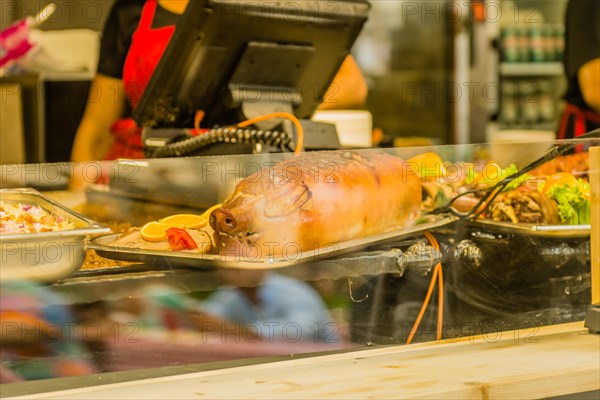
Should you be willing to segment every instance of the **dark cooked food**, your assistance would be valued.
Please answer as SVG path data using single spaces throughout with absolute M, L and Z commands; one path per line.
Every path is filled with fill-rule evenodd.
M 295 158 L 279 163 L 267 171 L 260 171 L 241 181 L 231 196 L 210 215 L 210 224 L 215 231 L 215 241 L 221 254 L 252 257 L 292 256 L 303 251 L 321 248 L 341 242 L 401 228 L 413 224 L 420 214 L 421 196 L 421 185 L 418 177 L 402 159 L 382 152 L 366 151 L 349 151 L 324 153 L 305 153 Z
M 514 223 L 551 224 L 555 224 L 559 223 L 558 205 L 546 195 L 537 191 L 512 190 L 499 194 L 490 206 L 488 211 L 489 215 L 488 217 L 496 221 L 510 221 Z

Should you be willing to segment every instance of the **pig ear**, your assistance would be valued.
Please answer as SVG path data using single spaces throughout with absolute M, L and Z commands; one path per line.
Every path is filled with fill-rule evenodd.
M 304 182 L 298 182 L 291 184 L 284 184 L 281 186 L 268 191 L 265 196 L 265 208 L 264 215 L 269 218 L 284 216 L 290 214 L 310 200 L 312 196 L 312 194 L 307 186 Z

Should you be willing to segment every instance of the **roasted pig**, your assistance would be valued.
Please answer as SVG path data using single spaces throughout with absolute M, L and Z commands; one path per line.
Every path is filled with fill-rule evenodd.
M 335 245 L 340 242 L 405 227 L 414 223 L 420 214 L 421 196 L 421 183 L 417 176 L 402 159 L 383 152 L 369 151 L 349 151 L 324 153 L 306 153 L 292 159 L 279 163 L 267 171 L 260 171 L 242 180 L 228 199 L 210 215 L 210 224 L 215 232 L 215 242 L 221 254 L 254 258 L 277 257 L 296 257 L 301 252 Z

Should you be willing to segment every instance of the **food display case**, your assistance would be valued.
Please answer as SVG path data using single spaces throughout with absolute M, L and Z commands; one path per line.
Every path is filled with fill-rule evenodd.
M 76 224 L 54 232 L 6 233 L 3 225 L 0 310 L 2 314 L 1 385 L 2 398 L 28 395 L 41 399 L 58 390 L 61 398 L 82 396 L 78 391 L 154 378 L 174 382 L 186 374 L 243 368 L 295 359 L 310 360 L 329 355 L 348 367 L 371 354 L 399 354 L 407 349 L 428 349 L 427 357 L 448 356 L 445 346 L 458 342 L 498 337 L 508 331 L 518 331 L 536 340 L 536 332 L 545 327 L 584 321 L 590 304 L 600 301 L 598 200 L 600 156 L 598 138 L 567 141 L 502 144 L 502 150 L 485 144 L 311 152 L 314 185 L 354 185 L 346 198 L 316 197 L 319 187 L 308 185 L 313 196 L 298 205 L 297 182 L 280 182 L 270 190 L 285 189 L 271 200 L 287 211 L 277 215 L 280 243 L 271 244 L 272 253 L 230 253 L 218 245 L 222 224 L 229 226 L 272 217 L 270 205 L 260 203 L 265 215 L 236 214 L 236 220 L 218 220 L 233 213 L 231 204 L 239 188 L 263 173 L 271 183 L 282 162 L 291 167 L 289 179 L 300 179 L 295 167 L 306 161 L 288 153 L 112 161 L 83 164 L 1 165 L 3 223 L 9 219 L 7 204 L 27 205 L 29 194 L 51 215 Z M 576 222 L 544 187 L 557 174 L 571 174 L 589 203 Z M 399 187 L 398 196 L 415 196 L 411 179 L 417 179 L 418 212 L 396 224 L 384 224 L 377 230 L 366 230 L 367 221 L 351 221 L 357 215 L 381 215 L 396 219 L 397 204 L 376 202 Z M 315 241 L 313 247 L 286 239 L 288 232 L 303 228 L 289 216 L 306 205 L 333 207 L 329 223 L 303 233 Z M 404 160 L 391 188 L 387 176 L 376 175 L 377 186 L 364 186 L 344 174 L 344 168 L 370 168 L 374 160 Z M 207 229 L 207 248 L 184 247 L 165 231 L 154 232 L 151 224 L 166 225 L 185 231 Z M 57 242 L 74 236 L 85 251 L 85 258 L 71 256 L 69 268 L 53 269 Z M 323 242 L 339 219 L 360 227 L 338 241 Z M 365 190 L 376 190 L 374 203 L 357 214 L 351 209 Z M 516 160 L 512 165 L 494 164 L 489 155 L 500 150 Z M 65 182 L 83 178 L 89 183 L 84 191 L 69 190 Z M 593 384 L 553 391 L 549 395 L 596 389 Z M 48 268 L 48 275 L 32 279 L 31 268 Z M 30 235 L 38 246 L 24 248 L 23 235 Z M 541 157 L 547 157 L 524 175 L 516 176 Z M 527 200 L 509 200 L 512 189 Z M 462 354 L 452 346 L 457 364 Z M 545 193 L 543 202 L 531 192 Z M 270 194 L 251 192 L 262 199 Z M 290 392 L 302 398 L 306 392 Z

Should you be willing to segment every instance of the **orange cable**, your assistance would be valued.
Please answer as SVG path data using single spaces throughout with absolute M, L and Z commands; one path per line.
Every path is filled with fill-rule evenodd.
M 441 263 L 438 263 L 439 268 L 438 279 L 438 318 L 437 335 L 436 339 L 439 341 L 442 339 L 443 327 L 444 298 L 444 288 L 442 268 Z
M 293 115 L 289 113 L 283 112 L 274 112 L 276 113 L 267 114 L 250 119 L 237 124 L 238 127 L 243 128 L 252 125 L 256 123 L 275 118 L 285 118 L 291 121 L 294 125 L 296 129 L 297 136 L 297 140 L 296 147 L 294 153 L 297 156 L 302 150 L 304 139 L 304 132 L 299 120 Z
M 200 133 L 200 124 L 203 119 L 204 119 L 205 113 L 203 110 L 197 110 L 194 117 L 194 128 L 196 132 L 196 133 Z
M 417 330 L 423 316 L 426 308 L 428 304 L 433 291 L 438 272 L 438 268 L 434 268 L 431 281 L 424 301 L 416 320 L 411 330 L 407 340 L 406 344 L 410 344 Z
M 443 311 L 444 297 L 443 290 L 444 286 L 443 281 L 443 275 L 441 262 L 434 267 L 439 269 L 437 277 L 438 283 L 438 316 L 437 333 L 436 338 L 438 341 L 442 339 L 443 317 Z M 440 250 L 439 244 L 433 235 L 429 232 L 424 232 L 425 235 L 435 249 L 438 251 Z
M 438 322 L 436 338 L 439 341 L 442 337 L 443 315 L 443 283 L 442 268 L 441 261 L 435 265 L 425 299 L 414 324 L 407 339 L 406 344 L 410 344 L 424 315 L 424 313 L 429 303 L 436 281 L 438 282 Z M 435 238 L 430 232 L 426 231 L 424 235 L 435 249 L 439 251 L 439 244 Z
M 438 282 L 438 316 L 437 333 L 436 338 L 438 341 L 442 339 L 443 323 L 444 295 L 443 292 L 444 285 L 443 282 L 443 274 L 441 262 L 434 267 L 438 269 L 438 276 L 437 274 Z M 425 235 L 435 249 L 438 251 L 440 250 L 439 244 L 433 235 L 429 232 L 425 232 Z

